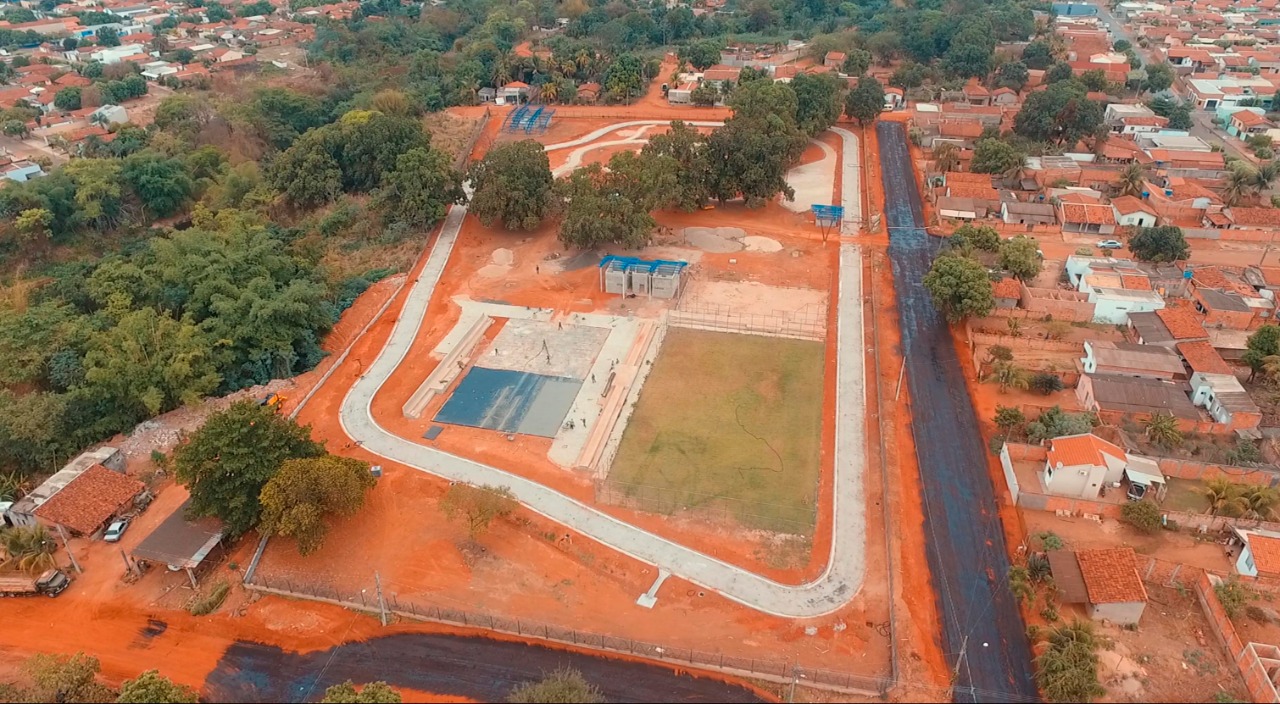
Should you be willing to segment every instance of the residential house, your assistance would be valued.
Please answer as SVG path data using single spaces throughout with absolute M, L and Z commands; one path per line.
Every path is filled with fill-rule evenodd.
M 92 124 L 108 126 L 116 124 L 128 123 L 129 119 L 127 110 L 123 106 L 111 104 L 98 107 L 91 112 L 88 117 L 88 122 Z
M 1113 133 L 1118 133 L 1126 118 L 1153 117 L 1157 115 L 1148 107 L 1140 103 L 1111 103 L 1106 106 L 1104 113 L 1104 121 Z
M 1177 352 L 1185 362 L 1191 373 L 1226 374 L 1233 374 L 1233 369 L 1208 340 L 1176 343 Z
M 1090 618 L 1097 621 L 1105 621 L 1122 626 L 1136 626 L 1144 613 L 1148 598 L 1142 579 L 1137 570 L 1136 555 L 1131 547 L 1073 551 L 1054 550 L 1047 553 L 1054 586 L 1058 590 L 1060 604 L 1084 604 Z
M 1142 456 L 1129 454 L 1116 445 L 1090 433 L 1055 438 L 1050 441 L 1045 465 L 1040 475 L 1041 482 L 1048 494 L 1095 500 L 1109 488 L 1119 489 L 1124 481 L 1144 487 L 1132 492 L 1141 496 L 1152 486 L 1165 485 L 1165 479 L 1154 461 Z
M 1059 220 L 1062 224 L 1064 232 L 1110 235 L 1115 232 L 1116 218 L 1110 206 L 1102 204 L 1097 200 L 1081 194 L 1069 194 L 1060 198 L 1057 207 Z
M 1280 227 L 1280 209 L 1272 208 L 1233 207 L 1224 208 L 1222 214 L 1230 224 L 1225 225 L 1229 229 L 1249 230 L 1262 229 L 1271 229 Z
M 1115 218 L 1116 223 L 1120 226 L 1129 227 L 1148 227 L 1155 226 L 1157 221 L 1157 214 L 1152 206 L 1137 197 L 1125 195 L 1111 199 L 1111 205 Z
M 1261 422 L 1261 411 L 1233 373 L 1213 373 L 1197 372 L 1191 375 L 1192 402 L 1196 405 L 1206 408 L 1216 422 L 1226 426 L 1229 431 L 1255 430 Z
M 1242 74 L 1222 75 L 1215 78 L 1189 78 L 1186 82 L 1191 98 L 1199 108 L 1212 111 L 1222 106 L 1238 106 L 1244 101 L 1261 100 L 1269 103 L 1275 92 L 1275 87 L 1266 79 L 1256 76 L 1249 76 Z
M 101 528 L 111 519 L 131 506 L 134 498 L 145 491 L 145 484 L 124 474 L 124 457 L 116 448 L 105 447 L 83 453 L 66 465 L 38 487 L 14 503 L 6 510 L 5 517 L 13 525 L 30 525 L 41 524 L 51 528 L 59 526 L 76 535 L 91 535 Z
M 1187 383 L 1128 376 L 1082 374 L 1077 386 L 1076 395 L 1084 409 L 1117 417 L 1131 417 L 1145 418 L 1159 414 L 1171 414 L 1177 418 L 1189 421 L 1198 421 L 1201 416 L 1189 397 Z
M 588 82 L 577 87 L 577 101 L 580 103 L 594 103 L 598 100 L 601 89 L 601 84 L 594 82 Z
M 145 54 L 144 45 L 131 43 L 113 47 L 107 47 L 96 49 L 90 53 L 90 61 L 96 61 L 105 64 L 111 64 L 118 63 L 129 57 L 135 56 L 139 54 Z
M 1247 348 L 1247 339 L 1252 332 L 1223 329 L 1208 330 L 1209 336 L 1209 343 L 1218 354 L 1226 361 L 1241 363 Z
M 961 90 L 965 102 L 971 105 L 980 106 L 991 106 L 991 93 L 975 79 L 971 79 Z
M 1001 205 L 1001 220 L 1008 224 L 1018 224 L 1030 226 L 1043 225 L 1054 225 L 1057 221 L 1056 211 L 1053 205 L 1046 203 L 1003 201 Z
M 17 182 L 24 182 L 45 175 L 45 173 L 40 165 L 28 160 L 22 159 L 14 160 L 8 156 L 0 156 L 0 177 Z
M 1232 524 L 1231 529 L 1234 534 L 1234 541 L 1238 541 L 1243 546 L 1236 562 L 1235 568 L 1239 574 L 1251 577 L 1267 577 L 1276 578 L 1280 577 L 1280 533 L 1259 529 L 1245 529 Z
M 994 106 L 1007 107 L 1011 107 L 1019 104 L 1019 97 L 1017 92 L 1009 88 L 1003 87 L 992 91 L 990 104 Z
M 937 199 L 937 212 L 939 217 L 943 219 L 970 221 L 987 217 L 989 210 L 989 202 L 984 200 L 977 200 L 973 198 L 942 196 Z
M 521 81 L 512 81 L 500 87 L 497 91 L 496 100 L 499 104 L 508 103 L 519 103 L 527 101 L 530 88 L 528 84 Z
M 996 308 L 1007 309 L 1017 308 L 1021 297 L 1022 284 L 1017 279 L 1010 277 L 1006 277 L 993 284 L 993 293 Z
M 1091 286 L 1088 295 L 1088 301 L 1095 306 L 1092 322 L 1115 325 L 1126 325 L 1130 314 L 1135 313 L 1158 311 L 1165 307 L 1165 301 L 1160 294 L 1149 289 L 1114 288 L 1102 286 Z
M 828 68 L 838 71 L 842 70 L 847 57 L 846 53 L 835 51 L 828 51 L 824 58 L 823 65 Z
M 1131 376 L 1184 382 L 1188 377 L 1182 361 L 1172 349 L 1162 346 L 1095 340 L 1083 342 L 1085 356 L 1080 360 L 1083 373 Z
M 1131 137 L 1141 134 L 1157 133 L 1165 129 L 1169 123 L 1168 118 L 1157 116 L 1147 117 L 1129 117 L 1123 118 L 1119 127 L 1115 132 L 1123 136 Z
M 1247 139 L 1252 136 L 1264 134 L 1275 125 L 1263 115 L 1250 109 L 1241 109 L 1231 115 L 1226 126 L 1226 131 L 1231 135 L 1243 140 Z

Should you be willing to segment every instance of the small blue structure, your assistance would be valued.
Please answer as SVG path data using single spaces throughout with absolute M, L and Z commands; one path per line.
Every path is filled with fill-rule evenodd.
M 833 228 L 841 223 L 843 219 L 844 210 L 843 206 L 814 204 L 812 208 L 816 223 L 822 231 L 824 243 Z
M 523 122 L 530 111 L 527 105 L 523 105 L 518 108 L 507 115 L 502 125 L 502 131 L 513 132 L 521 128 Z
M 601 291 L 625 296 L 632 295 L 643 295 L 665 299 L 676 298 L 680 289 L 680 280 L 682 272 L 689 264 L 684 261 L 650 260 L 612 255 L 603 258 L 599 264 Z

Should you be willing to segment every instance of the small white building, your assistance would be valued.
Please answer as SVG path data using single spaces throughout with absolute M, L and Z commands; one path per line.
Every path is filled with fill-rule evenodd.
M 142 44 L 123 44 L 119 46 L 103 48 L 92 52 L 90 56 L 91 61 L 96 61 L 105 64 L 112 64 L 120 62 L 124 58 L 138 54 L 147 53 Z
M 122 106 L 111 104 L 100 107 L 92 112 L 89 117 L 90 124 L 99 124 L 105 126 L 127 123 L 129 120 L 127 110 Z
M 1234 534 L 1234 542 L 1243 546 L 1234 566 L 1239 574 L 1251 577 L 1263 576 L 1270 577 L 1280 577 L 1280 535 L 1272 531 L 1257 529 L 1245 529 L 1232 524 L 1231 529 Z
M 1261 413 L 1259 408 L 1246 391 L 1237 377 L 1232 374 L 1194 372 L 1189 381 L 1192 391 L 1191 399 L 1195 405 L 1205 408 L 1217 423 L 1230 425 L 1234 424 L 1242 428 L 1256 428 L 1261 418 Z
M 1147 489 L 1166 483 L 1154 460 L 1138 455 L 1130 455 L 1119 447 L 1090 433 L 1060 437 L 1050 441 L 1045 467 L 1040 478 L 1048 494 L 1094 500 L 1107 488 L 1120 489 L 1123 480 L 1128 480 L 1130 484 L 1144 487 L 1141 491 L 1131 492 L 1139 496 L 1145 495 Z
M 1132 548 L 1108 548 L 1076 551 L 1060 550 L 1049 551 L 1047 555 L 1054 582 L 1063 604 L 1084 604 L 1091 619 L 1122 625 L 1137 625 L 1144 611 L 1148 596 L 1137 568 L 1137 558 Z
M 1149 290 L 1102 287 L 1093 287 L 1088 294 L 1088 301 L 1096 306 L 1092 322 L 1117 325 L 1128 325 L 1129 313 L 1151 312 L 1165 308 L 1165 301 L 1157 292 Z
M 1157 219 L 1157 213 L 1146 201 L 1132 196 L 1123 196 L 1112 199 L 1111 204 L 1118 225 L 1128 227 L 1152 227 L 1156 225 Z
M 143 65 L 141 75 L 151 81 L 156 81 L 164 76 L 177 73 L 179 70 L 178 66 L 164 61 L 156 61 Z

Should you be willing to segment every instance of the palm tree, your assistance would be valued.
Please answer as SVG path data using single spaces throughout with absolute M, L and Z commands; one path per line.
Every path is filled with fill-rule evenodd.
M 1118 183 L 1121 195 L 1131 195 L 1137 197 L 1141 197 L 1146 185 L 1146 176 L 1145 171 L 1142 165 L 1135 162 L 1126 167 L 1122 172 Z
M 540 85 L 539 92 L 542 102 L 549 104 L 555 103 L 559 97 L 559 81 L 552 80 Z
M 1280 493 L 1270 487 L 1250 486 L 1238 497 L 1244 509 L 1245 517 L 1263 520 L 1270 514 L 1272 508 L 1280 499 Z
M 1223 479 L 1213 479 L 1205 482 L 1203 493 L 1209 504 L 1209 511 L 1211 515 L 1217 515 L 1228 508 L 1241 509 L 1243 504 L 1241 497 L 1237 494 L 1235 486 Z
M 30 526 L 22 526 L 0 531 L 0 547 L 4 548 L 6 555 L 5 563 L 13 562 L 17 569 L 28 572 L 40 572 L 57 565 L 53 555 L 57 546 L 55 541 L 42 524 L 37 524 Z
M 1147 438 L 1158 445 L 1168 448 L 1178 446 L 1182 441 L 1182 434 L 1178 428 L 1176 418 L 1171 414 L 1156 413 L 1146 423 L 1146 434 Z
M 1235 206 L 1253 191 L 1254 177 L 1252 169 L 1242 166 L 1238 166 L 1230 170 L 1222 194 L 1223 202 L 1229 206 Z
M 994 364 L 991 378 L 998 384 L 1000 392 L 1004 393 L 1010 388 L 1024 390 L 1028 388 L 1029 382 L 1028 376 L 1024 370 L 1011 362 L 1007 361 L 999 361 Z
M 1270 188 L 1277 178 L 1280 178 L 1280 165 L 1273 161 L 1260 163 L 1253 172 L 1253 186 L 1256 193 L 1260 195 Z
M 955 169 L 959 164 L 959 151 L 955 144 L 949 143 L 943 143 L 934 150 L 934 156 L 937 169 L 943 173 L 947 173 Z

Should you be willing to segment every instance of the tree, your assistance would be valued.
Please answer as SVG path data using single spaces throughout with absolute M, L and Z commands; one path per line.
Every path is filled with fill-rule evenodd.
M 1029 382 L 1029 388 L 1047 396 L 1065 388 L 1062 379 L 1058 375 L 1051 372 L 1040 372 L 1033 375 Z
M 486 485 L 478 487 L 459 482 L 451 485 L 441 503 L 440 508 L 450 520 L 458 519 L 465 522 L 470 537 L 474 540 L 485 530 L 494 519 L 502 518 L 513 512 L 518 505 L 507 487 L 494 487 Z
M 116 700 L 117 704 L 194 704 L 199 701 L 199 694 L 192 688 L 174 683 L 154 670 L 148 670 L 135 679 L 124 681 L 119 696 Z
M 67 111 L 72 111 L 81 109 L 81 102 L 82 92 L 80 87 L 76 86 L 72 86 L 62 89 L 57 92 L 54 97 L 54 106 L 60 110 Z
M 554 209 L 554 181 L 547 156 L 541 145 L 532 139 L 496 146 L 472 166 L 467 176 L 474 190 L 469 208 L 486 227 L 499 223 L 508 230 L 518 229 L 535 230 Z
M 124 162 L 121 174 L 139 200 L 148 211 L 157 217 L 163 218 L 175 214 L 193 193 L 194 185 L 188 176 L 183 162 L 175 158 L 167 158 L 155 151 L 143 151 L 130 156 Z
M 1002 241 L 998 232 L 993 227 L 985 225 L 975 225 L 967 223 L 959 226 L 948 239 L 951 248 L 962 252 L 971 249 L 976 249 L 989 252 L 996 252 L 1000 250 Z
M 12 564 L 13 568 L 30 573 L 38 573 L 55 566 L 55 556 L 57 545 L 53 537 L 43 525 L 38 523 L 30 526 L 17 526 L 0 531 L 0 544 L 4 549 L 6 558 L 3 564 Z
M 1048 638 L 1048 647 L 1036 657 L 1036 682 L 1046 699 L 1051 702 L 1086 702 L 1105 693 L 1098 681 L 1097 669 L 1098 661 L 1096 651 L 1098 646 L 1090 624 L 1075 621 L 1071 624 L 1054 628 Z
M 321 700 L 321 704 L 399 704 L 402 700 L 400 693 L 381 681 L 373 682 L 364 685 L 357 691 L 356 686 L 349 680 L 343 683 L 329 687 Z
M 1029 73 L 1027 65 L 1021 61 L 1012 61 L 1002 64 L 998 72 L 997 82 L 1000 86 L 1009 88 L 1015 91 L 1020 92 L 1029 80 Z
M 668 195 L 665 205 L 671 208 L 691 212 L 702 206 L 710 196 L 708 188 L 709 168 L 706 137 L 695 128 L 690 127 L 681 121 L 672 121 L 669 132 L 653 136 L 640 152 L 643 157 L 663 157 L 673 160 L 675 167 L 676 186 Z
M 1169 116 L 1169 129 L 1188 130 L 1192 128 L 1194 124 L 1192 117 L 1192 106 L 1187 103 L 1181 103 L 1173 108 Z
M 208 21 L 214 23 L 221 22 L 233 19 L 232 13 L 223 5 L 215 3 L 211 3 L 205 7 L 205 14 Z
M 64 51 L 73 51 L 79 46 L 79 40 L 74 37 L 66 37 L 61 41 L 61 45 Z
M 377 482 L 370 472 L 368 463 L 359 460 L 331 455 L 312 458 L 285 460 L 261 490 L 261 528 L 265 533 L 295 538 L 301 555 L 311 554 L 321 546 L 327 532 L 326 519 L 330 516 L 350 516 L 355 514 L 363 504 L 366 492 Z
M 330 155 L 319 140 L 300 141 L 278 156 L 272 167 L 272 180 L 274 185 L 293 206 L 301 208 L 312 208 L 331 202 L 342 190 L 342 171 L 337 160 Z
M 710 107 L 714 106 L 719 102 L 721 95 L 715 81 L 707 81 L 696 87 L 690 93 L 690 101 L 695 105 L 702 107 Z
M 884 88 L 875 78 L 868 76 L 861 76 L 858 81 L 856 87 L 845 97 L 844 111 L 847 116 L 863 125 L 874 122 L 884 108 Z
M 1270 188 L 1280 175 L 1280 165 L 1273 161 L 1267 161 L 1259 164 L 1253 169 L 1252 180 L 1252 186 L 1255 194 L 1260 196 L 1264 192 Z
M 842 72 L 847 75 L 852 76 L 861 76 L 866 73 L 873 59 L 871 52 L 860 49 L 851 49 L 846 53 L 846 57 L 842 67 Z
M 978 140 L 970 166 L 971 171 L 975 173 L 1002 174 L 1009 174 L 1021 169 L 1025 163 L 1026 155 L 1010 143 L 994 138 Z
M 633 54 L 626 53 L 617 57 L 605 73 L 603 81 L 603 87 L 612 99 L 617 100 L 627 101 L 643 92 L 645 82 L 643 72 L 643 65 L 640 59 Z
M 1107 78 L 1105 70 L 1100 69 L 1093 69 L 1082 73 L 1077 79 L 1088 91 L 1106 91 L 1110 84 Z
M 1118 181 L 1119 191 L 1121 195 L 1128 195 L 1136 197 L 1141 197 L 1147 187 L 1146 174 L 1143 165 L 1136 162 L 1127 166 L 1121 173 Z
M 20 234 L 23 243 L 43 243 L 49 240 L 51 233 L 49 228 L 53 220 L 53 215 L 49 210 L 42 208 L 33 208 L 22 211 L 14 221 L 14 230 Z
M 1174 75 L 1171 67 L 1163 63 L 1154 63 L 1145 67 L 1146 77 L 1144 84 L 1145 90 L 1154 93 L 1160 93 L 1167 90 L 1172 86 Z
M 188 487 L 191 494 L 190 511 L 196 515 L 211 515 L 222 518 L 230 535 L 240 535 L 258 524 L 261 511 L 260 497 L 263 488 L 286 460 L 321 457 L 323 446 L 312 440 L 309 427 L 300 427 L 292 420 L 276 413 L 274 409 L 247 400 L 230 405 L 229 409 L 214 414 L 184 443 L 176 448 L 173 455 L 176 479 Z
M 1171 414 L 1155 413 L 1145 422 L 1145 433 L 1148 439 L 1160 446 L 1167 448 L 1171 448 L 1181 444 L 1183 438 L 1177 424 L 1177 419 Z
M 699 71 L 702 71 L 719 62 L 722 46 L 719 42 L 707 40 L 693 42 L 680 47 L 677 52 L 677 57 Z
M 1224 479 L 1219 478 L 1206 481 L 1202 491 L 1209 504 L 1209 511 L 1211 515 L 1238 515 L 1243 512 L 1244 506 L 1237 487 Z
M 959 149 L 954 143 L 944 142 L 935 147 L 933 154 L 936 168 L 943 173 L 947 173 L 957 168 L 960 162 L 960 154 Z
M 1032 93 L 1014 119 L 1014 132 L 1029 139 L 1061 145 L 1073 145 L 1082 137 L 1095 133 L 1103 121 L 1103 109 L 1098 103 L 1087 99 L 1085 87 L 1075 81 L 1068 80 L 1049 85 L 1045 90 Z
M 1073 70 L 1069 64 L 1064 61 L 1056 63 L 1049 67 L 1046 71 L 1044 77 L 1044 84 L 1048 85 L 1071 80 L 1074 76 Z
M 83 703 L 109 701 L 114 698 L 112 691 L 95 679 L 101 667 L 96 658 L 78 652 L 72 656 L 43 654 L 33 655 L 23 667 L 33 683 L 24 701 Z
M 513 688 L 506 701 L 515 704 L 534 704 L 538 703 L 555 704 L 597 704 L 605 701 L 602 693 L 597 687 L 591 684 L 576 670 L 568 668 L 561 668 L 546 674 L 538 682 L 527 682 Z
M 111 27 L 100 27 L 95 34 L 96 40 L 98 45 L 104 47 L 116 47 L 121 45 L 121 41 L 117 30 Z
M 1256 444 L 1247 438 L 1238 438 L 1235 446 L 1228 454 L 1227 459 L 1228 463 L 1235 465 L 1247 465 L 1260 463 L 1264 460 L 1261 452 Z
M 561 241 L 567 245 L 588 249 L 604 244 L 614 243 L 636 248 L 646 243 L 655 223 L 644 204 L 631 197 L 632 189 L 618 176 L 607 172 L 597 163 L 576 171 L 559 182 L 558 187 L 567 203 L 559 235 Z
M 902 54 L 903 42 L 902 35 L 895 31 L 887 30 L 878 32 L 868 37 L 865 46 L 873 55 L 882 66 L 888 66 Z
M 420 228 L 430 227 L 445 216 L 448 206 L 465 200 L 460 175 L 452 168 L 450 156 L 436 149 L 418 147 L 404 153 L 397 159 L 395 168 L 385 175 L 377 199 L 378 205 L 395 220 Z
M 1029 69 L 1042 70 L 1046 69 L 1056 61 L 1050 43 L 1042 38 L 1031 42 L 1024 48 L 1021 59 Z
M 1152 534 L 1160 530 L 1162 523 L 1162 515 L 1158 506 L 1150 501 L 1131 501 L 1121 507 L 1121 519 L 1144 533 Z
M 1190 255 L 1190 249 L 1180 227 L 1166 225 L 1162 226 L 1141 228 L 1138 233 L 1129 240 L 1129 249 L 1138 260 L 1153 262 L 1169 262 L 1188 259 Z
M 1025 415 L 1019 407 L 1009 407 L 997 405 L 994 420 L 996 425 L 1002 432 L 1004 438 L 1008 439 L 1014 430 L 1025 425 L 1026 421 Z
M 963 78 L 976 77 L 985 77 L 991 70 L 993 43 L 980 44 L 954 40 L 943 58 L 942 65 L 945 71 L 952 75 Z
M 798 100 L 795 93 L 788 85 L 766 81 L 754 81 L 738 88 L 732 100 L 734 115 L 706 139 L 707 195 L 723 202 L 739 197 L 744 199 L 748 207 L 758 207 L 781 194 L 794 199 L 794 192 L 787 182 L 787 170 L 803 153 L 808 138 L 797 122 Z
M 1259 520 L 1267 520 L 1270 516 L 1271 510 L 1280 498 L 1280 493 L 1271 487 L 1255 486 L 1249 486 L 1241 492 L 1240 497 L 1244 510 L 1244 517 Z
M 891 75 L 889 81 L 890 85 L 906 90 L 920 87 L 923 83 L 927 74 L 926 68 L 920 64 L 912 62 L 899 66 Z
M 1264 325 L 1258 329 L 1247 338 L 1247 348 L 1241 360 L 1251 368 L 1250 382 L 1262 370 L 1267 357 L 1280 355 L 1280 325 Z
M 811 74 L 803 73 L 798 75 L 791 81 L 790 87 L 796 93 L 797 102 L 796 116 L 798 127 L 811 137 L 829 128 L 840 117 L 843 82 L 832 74 Z
M 1118 39 L 1113 45 L 1114 51 L 1124 53 L 1132 48 L 1131 42 L 1126 39 Z
M 1044 411 L 1037 419 L 1027 424 L 1027 436 L 1033 442 L 1039 442 L 1065 436 L 1091 432 L 1095 419 L 1089 414 L 1064 412 L 1058 405 Z
M 1010 388 L 1021 390 L 1028 388 L 1029 380 L 1026 371 L 1011 362 L 1002 362 L 994 363 L 990 379 L 997 384 L 1001 393 L 1005 392 Z
M 984 267 L 980 263 L 968 258 L 943 254 L 936 259 L 923 281 L 925 287 L 931 294 L 935 304 L 951 324 L 970 316 L 981 317 L 988 315 L 995 308 L 991 282 Z
M 190 319 L 176 320 L 168 313 L 160 313 L 150 306 L 122 314 L 114 325 L 90 336 L 84 358 L 84 389 L 100 400 L 109 403 L 110 412 L 103 415 L 125 427 L 184 404 L 194 403 L 217 388 L 221 380 L 217 370 L 213 343 Z
M 999 250 L 999 266 L 1021 281 L 1027 281 L 1036 277 L 1040 273 L 1042 264 L 1037 240 L 1024 236 L 1018 236 L 1001 242 Z

